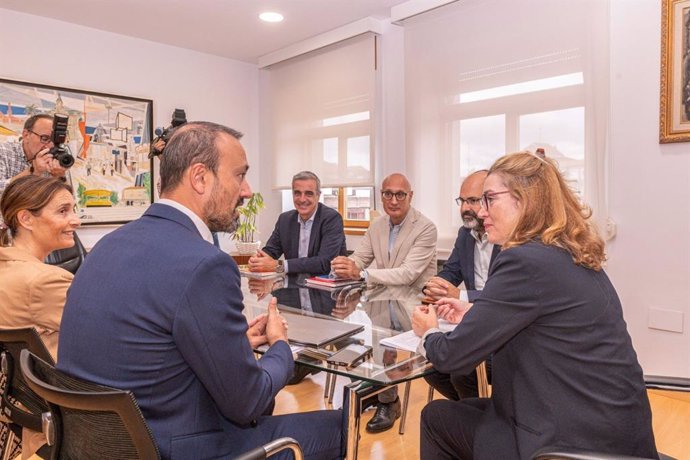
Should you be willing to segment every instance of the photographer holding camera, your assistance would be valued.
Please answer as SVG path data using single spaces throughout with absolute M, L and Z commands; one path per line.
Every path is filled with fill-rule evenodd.
M 27 119 L 19 142 L 0 143 L 0 194 L 4 189 L 15 178 L 32 174 L 45 176 L 64 177 L 67 168 L 61 166 L 60 161 L 53 156 L 50 150 L 54 147 L 53 140 L 53 116 L 46 114 L 37 114 Z
M 165 146 L 174 129 L 187 123 L 186 114 L 184 109 L 175 109 L 172 116 L 171 125 L 164 129 L 158 127 L 155 131 L 157 137 L 153 139 L 150 151 L 148 157 L 149 159 L 162 154 Z

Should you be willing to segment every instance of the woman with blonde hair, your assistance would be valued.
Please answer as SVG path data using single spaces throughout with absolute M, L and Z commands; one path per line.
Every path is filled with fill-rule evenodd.
M 1 220 L 0 226 L 0 328 L 6 329 L 29 327 L 35 327 L 54 358 L 57 354 L 58 334 L 67 290 L 73 278 L 72 274 L 63 269 L 43 262 L 47 255 L 54 250 L 68 248 L 74 246 L 74 230 L 81 224 L 74 210 L 74 201 L 70 187 L 58 179 L 31 175 L 16 179 L 7 186 L 0 199 Z
M 491 268 L 482 294 L 472 305 L 448 298 L 439 300 L 437 308 L 418 307 L 413 316 L 413 328 L 422 338 L 419 349 L 441 373 L 469 373 L 480 362 L 493 353 L 493 390 L 491 398 L 456 401 L 436 400 L 422 412 L 421 459 L 530 459 L 547 445 L 658 459 L 651 424 L 651 413 L 641 370 L 624 321 L 619 296 L 602 268 L 605 259 L 604 244 L 589 221 L 591 213 L 568 187 L 555 162 L 524 152 L 503 156 L 491 168 L 485 181 L 480 214 L 490 242 L 503 246 Z M 461 323 L 450 333 L 439 332 L 437 316 Z

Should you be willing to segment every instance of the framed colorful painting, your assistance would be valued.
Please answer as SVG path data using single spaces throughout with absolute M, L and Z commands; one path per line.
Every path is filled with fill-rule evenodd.
M 690 142 L 690 0 L 662 0 L 661 80 L 660 109 L 660 143 Z
M 0 142 L 19 141 L 25 120 L 32 115 L 42 113 L 53 115 L 57 113 L 69 116 L 66 145 L 76 161 L 68 170 L 67 177 L 73 187 L 79 215 L 83 225 L 124 223 L 138 218 L 153 200 L 153 162 L 148 157 L 152 135 L 152 100 L 143 99 L 25 82 L 0 79 Z

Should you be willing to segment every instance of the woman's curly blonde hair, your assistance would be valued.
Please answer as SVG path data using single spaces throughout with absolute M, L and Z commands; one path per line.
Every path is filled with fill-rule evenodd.
M 537 238 L 545 244 L 559 247 L 568 251 L 576 264 L 599 271 L 606 259 L 604 242 L 595 229 L 590 220 L 592 213 L 589 207 L 580 202 L 559 171 L 556 163 L 548 158 L 541 158 L 529 152 L 517 152 L 498 159 L 489 170 L 489 175 L 498 175 L 513 196 L 519 201 L 521 212 L 518 222 L 507 241 L 501 247 L 506 248 L 520 245 Z

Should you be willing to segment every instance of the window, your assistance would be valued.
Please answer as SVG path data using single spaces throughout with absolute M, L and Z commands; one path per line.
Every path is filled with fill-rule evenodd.
M 533 0 L 527 3 L 508 0 L 494 0 L 490 2 L 455 2 L 405 21 L 405 89 L 407 121 L 407 148 L 422 158 L 414 161 L 416 177 L 437 177 L 415 184 L 417 203 L 424 202 L 424 212 L 437 223 L 440 236 L 454 237 L 461 222 L 454 200 L 463 179 L 474 170 L 489 168 L 494 161 L 505 153 L 543 148 L 547 156 L 555 159 L 575 190 L 593 207 L 600 205 L 603 185 L 596 182 L 605 148 L 608 97 L 607 88 L 607 21 L 608 1 L 576 2 L 564 0 Z
M 294 209 L 290 191 L 292 176 L 302 170 L 312 171 L 320 178 L 322 187 L 321 199 L 324 204 L 339 210 L 347 227 L 367 227 L 371 208 L 374 204 L 373 196 L 374 174 L 374 116 L 376 80 L 376 35 L 364 34 L 271 66 L 261 70 L 261 91 L 265 96 L 262 105 L 268 135 L 262 149 L 273 154 L 262 170 L 272 171 L 274 189 L 282 190 L 283 210 Z
M 529 150 L 534 152 L 539 148 L 544 149 L 546 156 L 556 160 L 565 177 L 570 183 L 572 187 L 580 196 L 584 196 L 585 186 L 584 176 L 585 144 L 585 107 L 576 107 L 567 109 L 523 115 L 519 116 L 519 128 L 520 150 Z
M 327 206 L 336 210 L 341 214 L 346 229 L 359 228 L 368 228 L 369 223 L 371 216 L 371 210 L 375 208 L 374 187 L 322 187 L 321 193 L 320 202 Z M 290 190 L 282 190 L 282 213 L 295 208 L 292 199 L 292 195 Z

